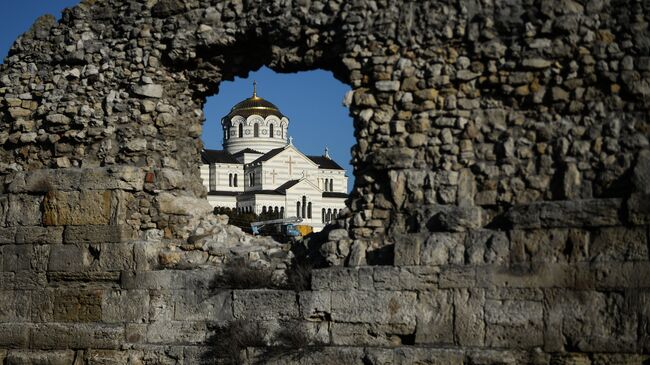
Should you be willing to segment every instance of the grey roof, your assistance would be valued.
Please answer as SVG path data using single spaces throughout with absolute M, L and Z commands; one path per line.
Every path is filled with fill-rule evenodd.
M 216 190 L 218 191 L 210 191 L 206 194 L 208 195 L 213 196 L 236 196 L 240 194 L 240 192 L 232 191 L 222 191 Z
M 286 147 L 283 147 L 279 148 L 273 149 L 258 158 L 252 162 L 250 163 L 256 163 L 266 161 L 282 152 Z
M 323 156 L 306 156 L 319 166 L 320 169 L 345 170 L 333 160 L 330 158 Z
M 204 149 L 201 153 L 201 159 L 204 164 L 219 163 L 238 164 L 242 164 L 236 160 L 232 155 L 224 150 L 214 150 Z
M 283 192 L 286 192 L 286 190 L 294 186 L 301 181 L 299 180 L 290 180 L 281 185 L 277 188 L 275 190 Z
M 252 148 L 246 148 L 233 154 L 233 156 L 237 156 L 241 154 L 247 153 L 251 153 L 258 154 L 262 155 L 263 153 L 259 151 L 251 149 Z
M 347 198 L 348 196 L 348 194 L 347 193 L 335 192 L 323 192 L 322 195 L 322 197 L 341 198 Z

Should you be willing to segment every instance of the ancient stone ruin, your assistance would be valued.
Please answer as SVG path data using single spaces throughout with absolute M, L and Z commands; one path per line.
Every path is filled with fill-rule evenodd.
M 544 1 L 484 0 L 392 1 L 384 0 L 87 0 L 66 12 L 58 23 L 51 15 L 40 18 L 16 43 L 0 68 L 0 364 L 196 364 L 201 363 L 366 364 L 647 364 L 650 358 L 650 114 L 650 8 L 646 0 L 552 0 Z M 251 239 L 209 212 L 199 174 L 204 98 L 218 92 L 219 83 L 266 65 L 280 73 L 323 68 L 354 89 L 345 99 L 354 118 L 357 143 L 352 151 L 356 180 L 346 214 L 319 248 L 327 267 L 313 270 L 307 284 L 288 288 L 284 269 L 292 265 L 287 246 Z M 244 260 L 239 272 L 228 267 L 235 259 Z M 268 286 L 258 285 L 260 273 L 268 274 Z

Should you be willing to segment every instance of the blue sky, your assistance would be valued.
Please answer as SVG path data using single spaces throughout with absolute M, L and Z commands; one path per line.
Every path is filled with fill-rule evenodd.
M 353 134 L 353 123 L 348 114 L 347 108 L 342 105 L 343 98 L 350 87 L 334 79 L 331 73 L 321 70 L 291 74 L 278 74 L 265 67 L 257 71 L 250 73 L 246 79 L 237 78 L 231 82 L 222 82 L 219 89 L 219 94 L 209 98 L 205 107 L 206 119 L 202 138 L 206 148 L 221 149 L 222 135 L 220 124 L 221 117 L 227 113 L 233 105 L 251 95 L 253 79 L 258 83 L 258 95 L 275 104 L 290 120 L 289 135 L 294 137 L 294 144 L 307 155 L 322 155 L 326 145 L 329 149 L 330 156 L 346 169 L 350 179 L 348 188 L 352 188 L 354 176 L 349 162 L 351 158 L 350 149 L 355 142 Z M 11 0 L 3 3 L 3 10 L 0 14 L 0 58 L 4 59 L 15 39 L 27 30 L 38 17 L 48 13 L 60 18 L 62 9 L 78 4 L 79 0 Z

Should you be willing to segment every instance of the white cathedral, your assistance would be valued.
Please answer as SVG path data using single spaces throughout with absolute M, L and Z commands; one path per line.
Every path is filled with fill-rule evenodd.
M 326 148 L 324 156 L 307 156 L 300 151 L 292 144 L 292 137 L 288 137 L 289 119 L 273 104 L 257 96 L 254 84 L 253 96 L 236 104 L 226 116 L 221 119 L 224 135 L 223 150 L 203 150 L 202 155 L 201 177 L 208 192 L 208 200 L 212 206 L 235 209 L 241 212 L 273 213 L 278 217 L 299 217 L 303 219 L 302 224 L 310 225 L 317 231 L 335 218 L 346 205 L 348 178 L 343 168 L 330 158 Z

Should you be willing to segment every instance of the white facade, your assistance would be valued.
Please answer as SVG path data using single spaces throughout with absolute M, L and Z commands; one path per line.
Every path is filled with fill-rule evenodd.
M 259 97 L 254 93 L 253 97 L 246 99 L 235 106 L 228 115 L 221 120 L 224 131 L 223 150 L 204 150 L 202 158 L 201 175 L 208 194 L 208 200 L 213 207 L 223 207 L 260 214 L 271 211 L 283 217 L 301 217 L 304 224 L 310 225 L 317 231 L 334 219 L 346 204 L 348 179 L 344 170 L 325 153 L 325 156 L 306 156 L 295 147 L 288 136 L 289 121 L 274 105 Z

